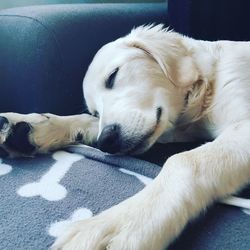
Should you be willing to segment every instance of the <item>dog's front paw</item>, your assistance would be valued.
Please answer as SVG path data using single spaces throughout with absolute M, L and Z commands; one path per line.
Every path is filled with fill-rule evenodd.
M 51 248 L 53 250 L 61 250 L 80 249 L 89 250 L 102 249 L 106 249 L 114 235 L 116 234 L 116 230 L 119 230 L 120 226 L 115 221 L 111 219 L 108 222 L 107 218 L 102 218 L 102 216 L 96 216 L 96 217 L 88 219 L 84 221 L 77 222 L 70 226 L 67 231 L 62 234 L 56 241 Z
M 136 214 L 132 217 L 127 213 L 116 213 L 116 211 L 112 212 L 108 210 L 108 213 L 105 212 L 95 217 L 71 225 L 67 231 L 57 239 L 51 248 L 53 250 L 77 250 L 75 249 L 87 250 L 149 250 L 153 249 L 158 250 L 157 246 L 152 247 L 153 241 L 148 233 L 152 231 L 150 230 L 146 233 L 145 227 L 139 217 L 136 218 Z
M 17 122 L 16 123 L 11 121 L 11 120 L 6 117 L 2 116 L 0 116 L 0 143 L 3 149 L 8 152 L 14 154 L 18 154 L 31 155 L 35 152 L 36 148 L 36 146 L 31 143 L 29 136 L 33 129 L 31 124 L 27 122 L 23 121 Z
M 52 147 L 50 146 L 53 139 L 51 135 L 54 135 L 56 130 L 58 131 L 58 127 L 54 121 L 56 116 L 44 114 L 35 114 L 35 113 L 24 115 L 16 113 L 2 113 L 0 116 L 0 147 L 7 153 L 12 157 L 19 156 L 31 156 L 38 152 L 41 153 L 47 152 Z M 60 131 L 55 134 L 61 135 Z M 54 138 L 58 140 L 58 137 Z
M 51 114 L 29 114 L 25 115 L 14 113 L 2 113 L 0 116 L 0 147 L 11 156 L 31 156 L 37 153 L 46 153 L 50 151 L 58 149 L 71 144 L 81 143 L 91 145 L 95 143 L 98 132 L 98 119 L 92 116 L 85 114 L 73 116 L 58 116 Z

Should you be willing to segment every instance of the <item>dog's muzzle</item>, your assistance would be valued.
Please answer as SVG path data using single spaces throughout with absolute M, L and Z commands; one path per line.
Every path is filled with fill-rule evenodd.
M 121 148 L 121 132 L 120 125 L 116 124 L 112 124 L 104 127 L 98 139 L 97 146 L 100 150 L 113 154 L 120 152 Z

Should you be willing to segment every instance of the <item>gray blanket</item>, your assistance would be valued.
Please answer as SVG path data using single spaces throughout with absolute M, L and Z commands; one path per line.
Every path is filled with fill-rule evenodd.
M 14 159 L 2 159 L 0 163 L 0 238 L 0 249 L 15 250 L 38 250 L 47 249 L 58 235 L 73 221 L 88 218 L 135 194 L 151 181 L 160 171 L 160 166 L 143 160 L 130 157 L 109 155 L 85 146 L 72 146 L 64 150 L 56 152 L 51 155 L 39 156 L 34 158 Z M 188 225 L 180 238 L 169 248 L 175 249 L 221 249 L 250 249 L 250 211 L 243 211 L 234 207 L 216 204 L 196 220 Z M 249 198 L 250 191 L 246 189 L 242 195 Z

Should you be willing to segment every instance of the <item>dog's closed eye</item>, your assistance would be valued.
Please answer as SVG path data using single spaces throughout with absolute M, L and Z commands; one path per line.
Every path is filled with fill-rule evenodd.
M 115 81 L 116 76 L 118 72 L 119 68 L 116 68 L 110 75 L 106 81 L 105 82 L 105 88 L 110 89 L 112 89 Z

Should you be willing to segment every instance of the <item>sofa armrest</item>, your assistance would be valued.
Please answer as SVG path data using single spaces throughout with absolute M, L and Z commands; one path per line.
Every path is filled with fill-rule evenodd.
M 165 3 L 161 4 L 83 4 L 38 6 L 12 9 L 0 11 L 0 81 L 1 85 L 0 98 L 0 112 L 12 111 L 24 113 L 35 112 L 50 112 L 62 115 L 79 113 L 83 111 L 82 81 L 87 67 L 97 50 L 104 44 L 128 33 L 132 27 L 147 23 L 166 23 L 167 8 Z

